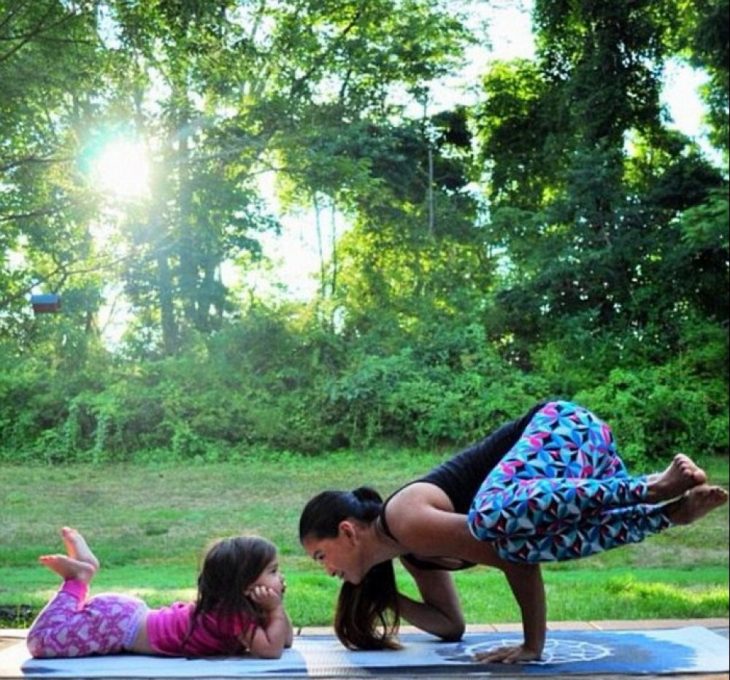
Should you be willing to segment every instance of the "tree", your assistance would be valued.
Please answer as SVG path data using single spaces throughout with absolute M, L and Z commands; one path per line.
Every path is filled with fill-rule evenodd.
M 65 308 L 83 331 L 93 329 L 93 316 L 99 305 L 99 281 L 95 276 L 104 264 L 95 259 L 88 226 L 95 205 L 82 181 L 74 154 L 83 127 L 98 108 L 91 93 L 99 83 L 98 71 L 101 60 L 95 30 L 93 3 L 65 3 L 48 0 L 37 3 L 0 3 L 0 80 L 3 84 L 0 124 L 3 134 L 0 150 L 0 246 L 6 255 L 0 264 L 0 334 L 14 336 L 20 343 L 35 331 L 27 315 L 29 294 L 34 291 L 65 292 Z
M 686 55 L 692 65 L 705 71 L 709 76 L 709 81 L 703 89 L 703 96 L 709 108 L 707 117 L 712 129 L 711 140 L 717 148 L 723 151 L 725 163 L 728 163 L 728 142 L 730 138 L 729 115 L 730 85 L 729 71 L 730 67 L 730 2 L 726 0 L 696 0 L 690 2 L 684 15 L 689 15 L 680 38 L 680 54 Z
M 677 311 L 702 302 L 688 299 L 687 272 L 680 263 L 679 253 L 687 254 L 676 221 L 683 210 L 703 203 L 713 191 L 723 186 L 723 178 L 682 138 L 664 131 L 659 103 L 660 73 L 676 28 L 673 2 L 537 2 L 535 17 L 538 46 L 538 64 L 497 65 L 484 79 L 485 101 L 476 112 L 482 156 L 489 165 L 490 232 L 503 247 L 508 274 L 490 315 L 493 337 L 509 338 L 514 359 L 530 367 L 532 348 L 556 337 L 574 338 L 583 327 L 589 344 L 600 338 L 616 346 L 604 359 L 615 362 L 629 344 L 655 360 L 676 348 L 685 314 Z M 703 270 L 713 282 L 724 267 L 720 256 Z M 530 141 L 526 144 L 510 143 L 523 135 Z M 583 344 L 578 354 L 584 356 L 589 347 Z M 634 149 L 627 152 L 627 139 Z
M 217 272 L 223 262 L 246 250 L 257 252 L 256 231 L 276 226 L 258 199 L 257 175 L 272 166 L 310 197 L 338 191 L 324 175 L 328 160 L 311 151 L 308 144 L 338 133 L 360 118 L 384 111 L 391 87 L 431 78 L 448 68 L 466 34 L 458 21 L 449 17 L 440 3 L 429 0 L 381 0 L 372 3 L 299 1 L 282 3 L 250 1 L 243 2 L 134 4 L 119 2 L 110 4 L 128 65 L 124 78 L 134 84 L 128 95 L 135 103 L 137 134 L 159 144 L 155 202 L 137 228 L 125 230 L 136 238 L 147 231 L 146 263 L 127 274 L 128 289 L 144 325 L 159 324 L 166 353 L 174 353 L 187 328 L 205 333 L 218 325 L 227 308 L 227 292 Z M 142 105 L 153 91 L 153 84 L 165 94 L 152 106 Z M 155 308 L 149 308 L 152 292 L 156 297 Z M 340 181 L 345 187 L 349 180 L 346 172 Z M 310 162 L 309 170 L 301 164 L 306 156 Z

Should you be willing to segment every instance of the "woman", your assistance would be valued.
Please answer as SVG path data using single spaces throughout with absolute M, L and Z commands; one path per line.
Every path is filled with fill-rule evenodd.
M 300 519 L 300 541 L 310 556 L 343 582 L 335 618 L 335 629 L 342 643 L 353 649 L 398 648 L 395 638 L 400 618 L 445 640 L 459 640 L 466 626 L 450 572 L 480 564 L 503 570 L 521 611 L 524 639 L 520 645 L 493 650 L 478 657 L 481 661 L 510 663 L 540 659 L 546 634 L 546 602 L 539 562 L 574 559 L 643 539 L 673 525 L 688 524 L 727 501 L 727 493 L 720 487 L 707 485 L 706 473 L 684 454 L 677 454 L 663 473 L 649 476 L 630 477 L 616 451 L 610 428 L 589 411 L 570 402 L 559 401 L 536 405 L 523 417 L 505 425 L 423 477 L 404 486 L 384 502 L 374 490 L 362 486 L 353 492 L 325 491 L 308 502 Z M 418 586 L 420 602 L 397 592 L 392 561 L 398 557 Z

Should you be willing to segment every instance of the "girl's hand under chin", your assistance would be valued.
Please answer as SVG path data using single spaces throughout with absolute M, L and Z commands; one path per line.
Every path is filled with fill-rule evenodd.
M 282 605 L 282 597 L 270 587 L 260 585 L 258 586 L 254 586 L 248 593 L 248 597 L 266 611 L 271 611 Z

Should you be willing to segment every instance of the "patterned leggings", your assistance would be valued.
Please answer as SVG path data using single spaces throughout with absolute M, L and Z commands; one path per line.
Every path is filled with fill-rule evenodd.
M 660 505 L 646 504 L 647 477 L 630 477 L 616 451 L 610 428 L 587 410 L 571 402 L 550 402 L 536 413 L 518 442 L 488 475 L 473 500 L 468 519 L 471 532 L 479 540 L 493 542 L 500 556 L 509 561 L 530 563 L 569 560 L 597 553 L 626 544 L 637 542 L 672 525 Z
M 28 633 L 27 644 L 30 653 L 34 658 L 73 657 L 122 653 L 133 643 L 140 622 L 147 608 L 146 604 L 137 598 L 120 594 L 104 594 L 88 599 L 88 584 L 77 580 L 67 580 L 35 620 Z

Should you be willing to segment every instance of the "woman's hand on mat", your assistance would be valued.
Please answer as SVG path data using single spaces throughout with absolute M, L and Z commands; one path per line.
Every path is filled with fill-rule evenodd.
M 518 646 L 501 647 L 474 654 L 474 660 L 481 663 L 496 662 L 510 664 L 519 662 L 539 660 L 541 656 L 540 652 L 529 649 L 523 645 Z
M 259 605 L 264 611 L 273 611 L 282 605 L 282 598 L 276 591 L 269 587 L 261 585 L 253 587 L 248 593 L 248 595 L 252 601 Z

